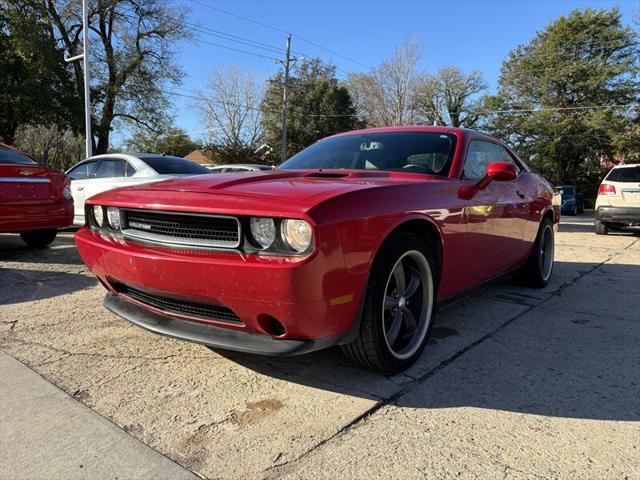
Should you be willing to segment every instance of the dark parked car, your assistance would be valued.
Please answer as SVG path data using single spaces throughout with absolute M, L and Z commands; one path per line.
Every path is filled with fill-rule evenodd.
M 576 185 L 563 185 L 556 187 L 557 192 L 561 194 L 561 213 L 575 216 L 576 215 L 584 212 L 584 197 L 582 193 L 577 191 Z

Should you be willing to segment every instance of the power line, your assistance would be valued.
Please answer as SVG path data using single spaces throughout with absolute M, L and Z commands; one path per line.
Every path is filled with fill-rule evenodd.
M 284 49 L 248 38 L 203 26 L 182 19 L 183 24 L 199 32 L 216 37 L 221 38 L 255 47 L 273 51 L 275 53 L 281 54 L 284 53 Z
M 196 4 L 225 14 L 236 18 L 241 19 L 260 26 L 271 29 L 275 31 L 289 35 L 291 32 L 260 22 L 256 20 L 250 19 L 234 13 L 223 10 L 219 8 L 197 0 L 188 0 L 191 2 Z
M 261 54 L 253 52 L 246 50 L 236 48 L 221 44 L 204 40 L 197 40 L 197 42 L 203 43 L 209 45 L 234 51 L 241 53 L 252 55 L 258 57 L 275 61 L 280 60 L 274 57 Z
M 270 53 L 284 54 L 286 50 L 269 44 L 241 36 L 204 26 L 182 19 L 177 21 L 183 25 L 202 34 L 247 46 L 264 50 Z M 196 43 L 200 42 L 209 45 L 255 56 L 261 58 L 275 61 L 281 63 L 281 60 L 272 56 L 257 53 L 206 40 L 199 39 L 193 41 Z M 335 66 L 336 73 L 341 73 L 347 78 L 350 73 Z M 293 51 L 292 53 L 302 57 L 313 58 L 312 56 L 302 52 Z M 137 20 L 133 16 L 120 12 L 118 12 L 119 15 L 130 20 Z M 202 5 L 215 9 L 217 8 L 208 5 Z
M 607 105 L 580 106 L 570 107 L 546 107 L 534 109 L 522 109 L 500 110 L 494 110 L 490 111 L 484 110 L 480 110 L 480 112 L 485 113 L 532 113 L 548 111 L 585 110 L 591 110 L 615 108 L 625 108 L 630 107 L 636 105 L 640 105 L 637 103 L 628 103 L 630 104 Z
M 283 53 L 282 49 L 250 39 L 206 27 L 202 27 L 194 23 L 189 22 L 185 20 L 175 20 L 183 25 L 201 33 L 255 48 L 260 48 L 268 51 L 271 53 Z M 228 46 L 206 40 L 199 39 L 194 42 L 199 42 L 213 46 L 251 55 L 266 59 L 278 61 L 278 59 L 274 57 Z M 136 17 L 119 12 L 120 16 L 131 19 L 136 20 Z
M 317 47 L 332 54 L 368 69 L 372 69 L 372 67 L 354 59 L 326 47 L 318 43 L 301 36 L 273 26 L 265 23 L 242 16 L 219 8 L 209 4 L 196 0 L 189 0 L 190 2 L 219 12 L 248 22 L 285 34 L 290 35 Z
M 532 113 L 548 111 L 583 110 L 591 110 L 615 108 L 626 108 L 639 105 L 638 103 L 631 103 L 627 104 L 607 105 L 576 106 L 574 107 L 546 107 L 534 109 L 520 109 L 498 110 L 480 110 L 480 112 L 485 114 L 506 113 Z M 208 99 L 204 98 L 207 102 L 218 105 L 227 105 L 257 111 L 263 111 L 263 109 L 256 107 L 234 103 Z M 359 114 L 301 114 L 301 116 L 312 117 L 359 117 Z M 166 90 L 161 90 L 165 93 L 172 94 L 197 100 L 203 100 L 203 97 L 183 93 L 178 91 Z

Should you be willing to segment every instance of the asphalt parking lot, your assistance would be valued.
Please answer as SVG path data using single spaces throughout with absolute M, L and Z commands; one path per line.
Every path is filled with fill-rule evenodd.
M 212 351 L 202 346 L 166 339 L 130 325 L 102 307 L 103 288 L 87 273 L 75 250 L 72 232 L 63 233 L 50 249 L 38 251 L 25 249 L 18 236 L 0 235 L 0 350 L 29 367 L 82 404 L 159 453 L 198 476 L 210 478 L 640 478 L 640 237 L 628 232 L 596 237 L 590 215 L 563 219 L 556 241 L 556 266 L 550 286 L 541 290 L 530 290 L 506 281 L 439 312 L 431 341 L 420 361 L 405 374 L 388 378 L 352 367 L 339 351 L 331 350 L 288 359 L 276 359 Z M 0 453 L 0 478 L 10 472 L 39 473 L 16 457 Z M 66 478 L 83 478 L 83 467 L 67 471 Z M 10 376 L 4 375 L 0 389 L 13 388 Z M 5 443 L 14 442 L 0 423 L 0 435 Z M 80 459 L 78 465 L 101 459 Z

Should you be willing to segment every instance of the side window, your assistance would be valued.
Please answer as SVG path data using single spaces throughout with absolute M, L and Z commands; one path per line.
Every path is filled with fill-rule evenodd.
M 94 175 L 95 178 L 103 178 L 122 177 L 126 177 L 126 161 L 119 159 L 102 159 Z
M 134 175 L 136 173 L 136 169 L 128 162 L 124 162 L 126 163 L 126 177 L 130 177 Z
M 92 172 L 95 166 L 96 161 L 90 161 L 80 164 L 68 171 L 67 176 L 73 180 L 80 180 L 90 178 Z
M 479 180 L 484 177 L 487 164 L 499 161 L 504 161 L 499 146 L 493 143 L 479 140 L 473 140 L 470 144 L 468 149 L 462 174 L 462 179 Z
M 522 169 L 514 159 L 504 147 L 498 145 L 498 148 L 500 152 L 502 159 L 501 161 L 506 162 L 511 164 L 515 167 L 518 172 Z

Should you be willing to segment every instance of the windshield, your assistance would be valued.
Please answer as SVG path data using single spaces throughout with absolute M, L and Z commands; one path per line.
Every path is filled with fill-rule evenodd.
M 447 176 L 455 149 L 456 138 L 454 135 L 429 132 L 372 132 L 334 137 L 319 141 L 297 154 L 281 165 L 279 169 L 349 169 L 397 171 Z
M 606 178 L 607 181 L 618 182 L 640 182 L 640 166 L 632 166 L 630 167 L 618 168 L 611 170 L 611 171 Z
M 28 165 L 38 165 L 36 162 L 24 154 L 10 148 L 0 146 L 0 163 L 3 164 Z
M 209 173 L 209 170 L 202 166 L 192 161 L 178 157 L 166 156 L 160 156 L 156 157 L 145 157 L 139 158 L 159 174 L 163 175 L 175 175 L 184 174 L 188 175 L 201 174 L 205 174 Z

